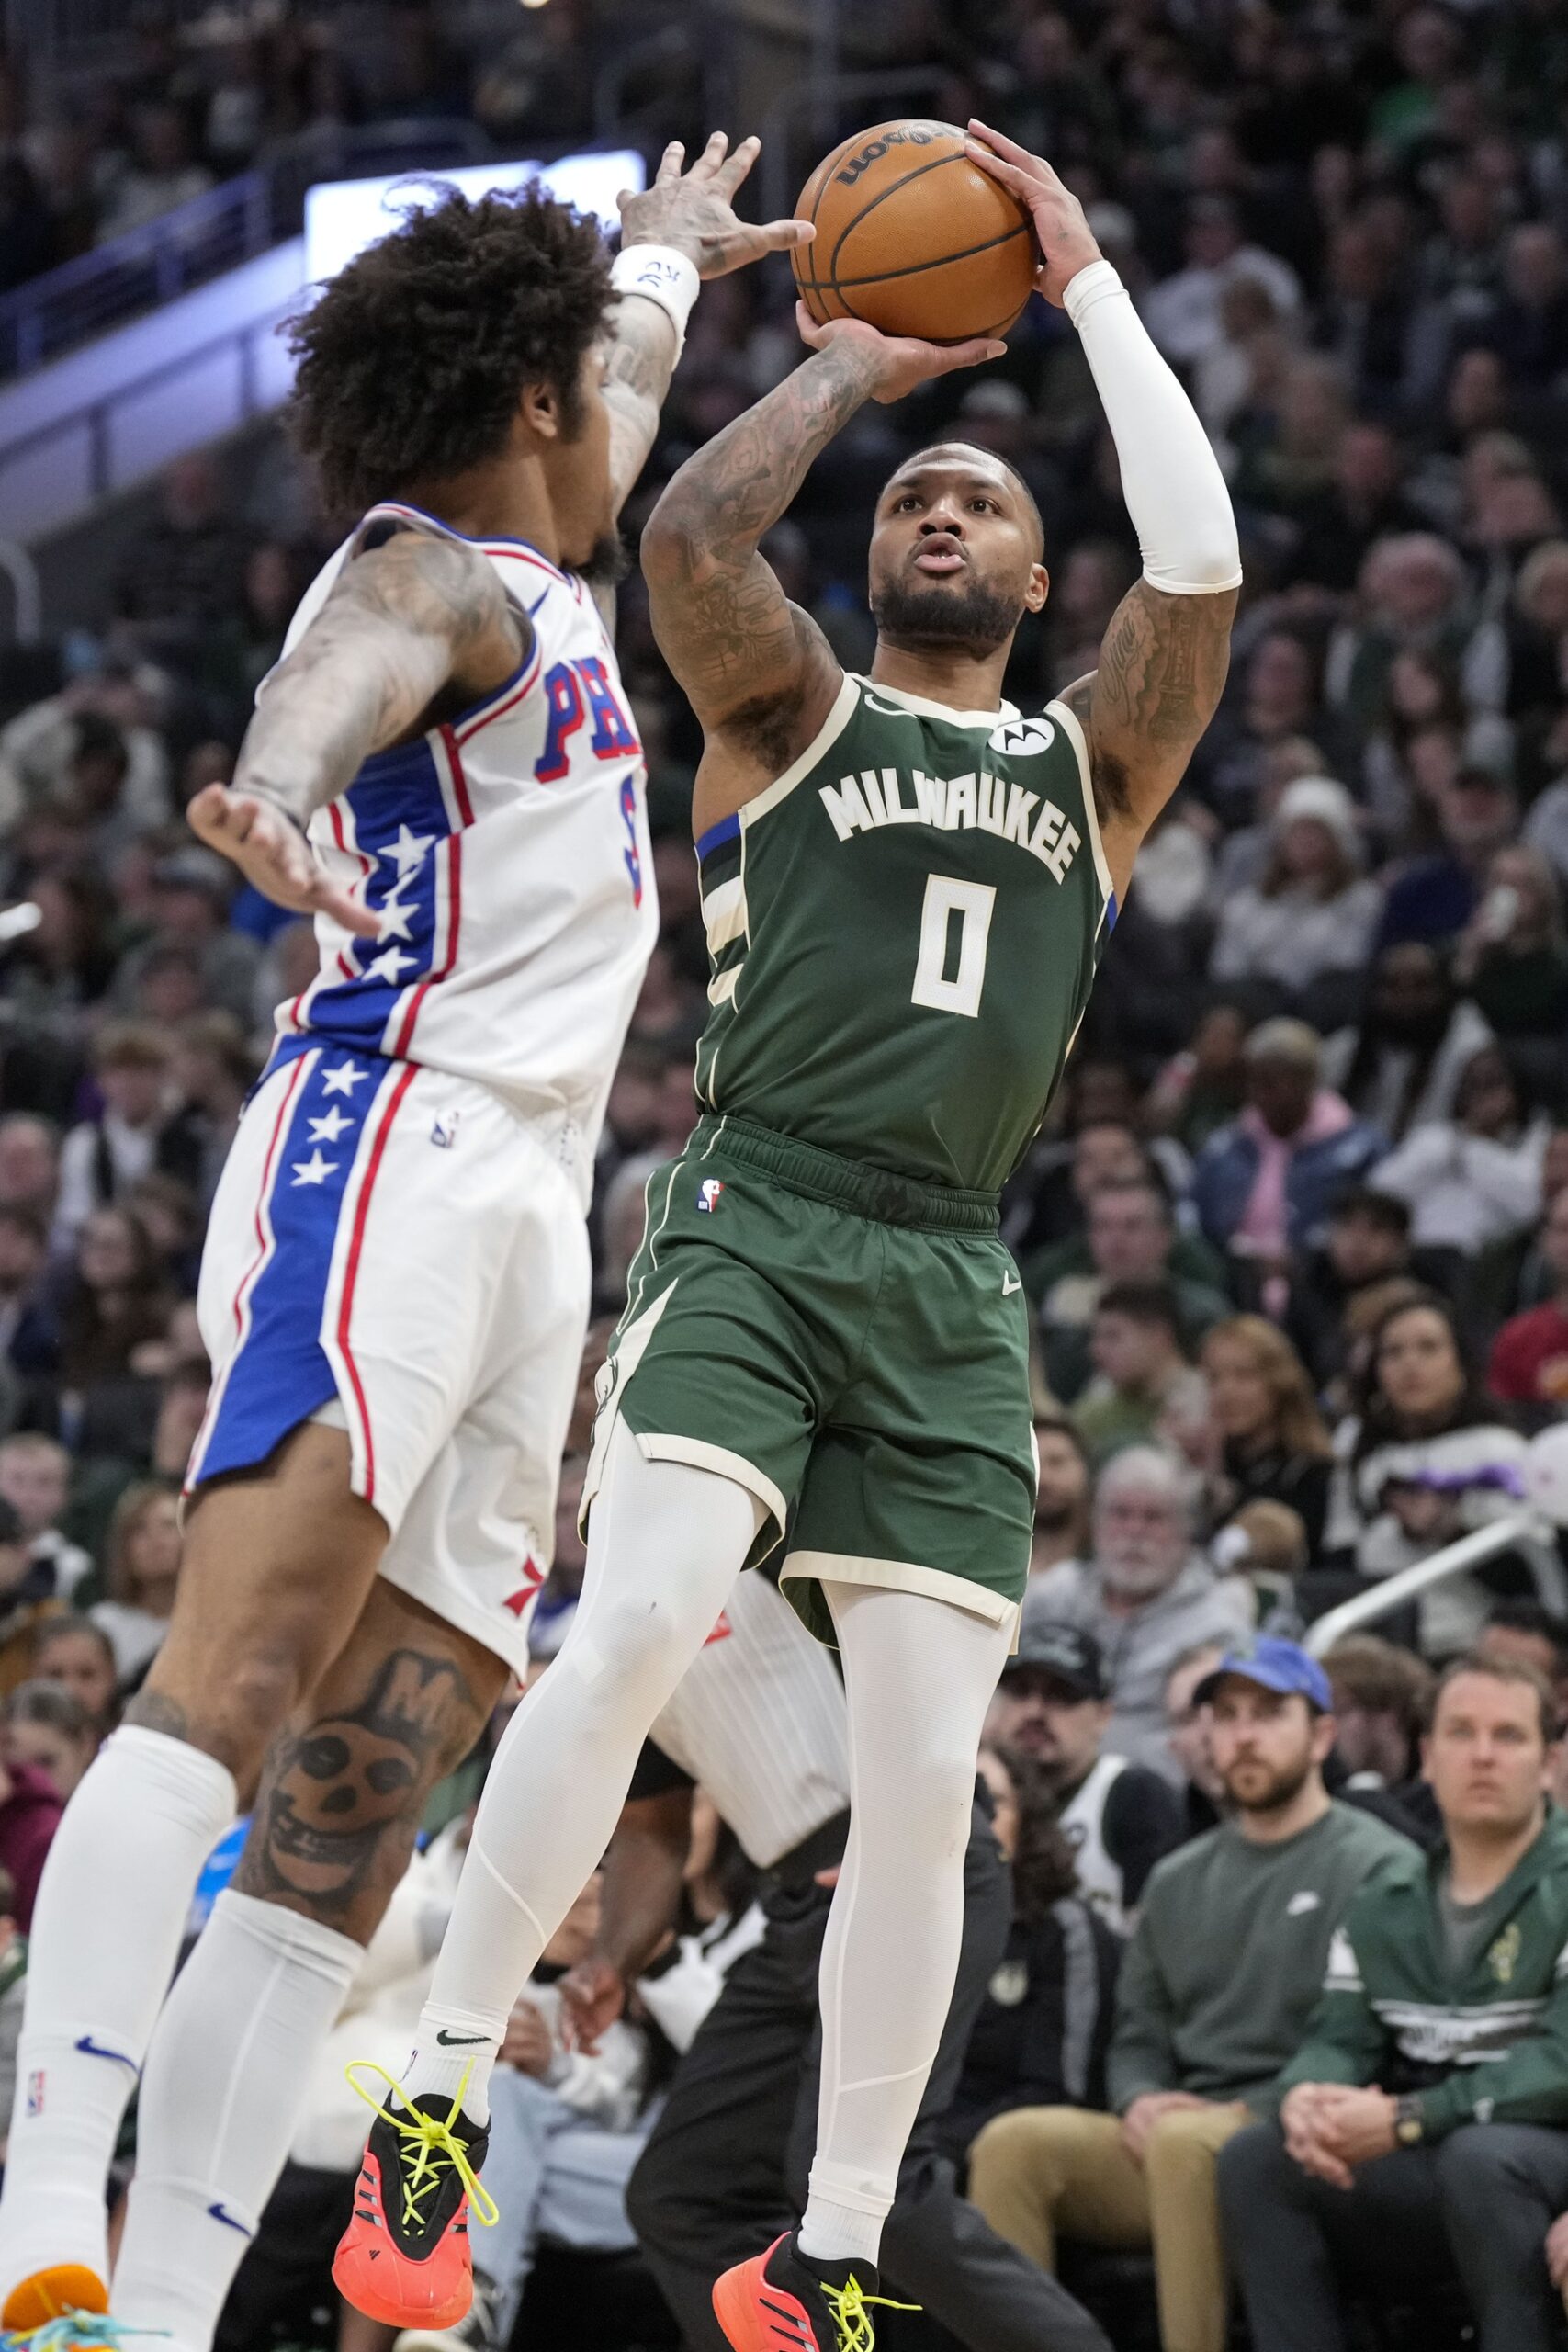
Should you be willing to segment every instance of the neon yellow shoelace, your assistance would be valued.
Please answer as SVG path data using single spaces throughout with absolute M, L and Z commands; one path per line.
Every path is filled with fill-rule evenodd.
M 463 2144 L 452 2128 L 459 2113 L 472 2068 L 466 2069 L 446 2120 L 430 2116 L 404 2101 L 405 2114 L 394 2114 L 355 2078 L 360 2071 L 378 2075 L 400 2098 L 404 2096 L 397 2078 L 377 2062 L 352 2063 L 345 2072 L 352 2088 L 402 2140 L 400 2183 L 403 2196 L 403 2223 L 406 2228 L 422 2222 L 421 2201 L 439 2186 L 443 2163 L 452 2165 L 468 2195 L 471 2212 L 483 2227 L 494 2226 L 500 2212 L 473 2169 Z
M 920 2306 L 895 2301 L 886 2297 L 866 2295 L 853 2274 L 842 2289 L 823 2284 L 821 2290 L 831 2311 L 840 2334 L 837 2352 L 874 2352 L 874 2333 L 870 2312 L 872 2307 L 914 2312 Z

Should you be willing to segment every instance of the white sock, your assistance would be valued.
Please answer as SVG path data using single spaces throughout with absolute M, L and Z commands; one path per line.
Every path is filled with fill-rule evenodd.
M 361 1946 L 325 1925 L 230 1890 L 218 1897 L 211 1919 L 165 2005 L 149 2051 L 139 2107 L 137 2166 L 113 2287 L 114 2317 L 130 2328 L 162 2332 L 171 2352 L 207 2352 L 233 2278 L 281 2171 L 309 2094 L 314 2065 L 364 1956 Z
M 678 1462 L 646 1462 L 632 1434 L 620 1423 L 612 1433 L 592 1518 L 582 1598 L 559 1655 L 514 1714 L 489 1773 L 451 1918 L 403 2084 L 406 2095 L 454 2094 L 467 2069 L 464 2111 L 478 2122 L 487 2119 L 489 2078 L 512 2007 L 555 1930 L 597 1866 L 613 1833 L 646 1732 L 711 1632 L 761 1523 L 763 1510 L 748 1490 L 727 1478 Z M 482 2042 L 440 2042 L 440 2034 L 483 2035 Z
M 68 1806 L 46 1863 L 31 1929 L 24 2023 L 17 2055 L 17 2088 L 0 2215 L 0 2299 L 40 2268 L 76 2262 L 107 2279 L 105 2189 L 118 2128 L 172 1976 L 197 1880 L 212 1848 L 236 1816 L 236 1787 L 226 1767 L 184 1742 L 137 1725 L 117 1730 L 90 1768 Z
M 798 2245 L 815 2261 L 877 2260 L 881 2231 L 950 2007 L 963 1930 L 964 1874 L 981 1727 L 1008 1652 L 1010 1631 L 955 1606 L 897 1589 L 828 1584 L 849 1708 L 852 1826 L 824 1942 L 820 1976 L 823 2055 L 818 2146 Z

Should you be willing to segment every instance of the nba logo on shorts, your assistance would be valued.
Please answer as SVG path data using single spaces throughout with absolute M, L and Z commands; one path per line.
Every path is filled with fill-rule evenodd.
M 46 2075 L 43 2070 L 38 2070 L 28 2075 L 26 2107 L 27 2117 L 36 2119 L 44 2113 Z
M 716 1207 L 717 1200 L 724 1189 L 724 1184 L 720 1180 L 709 1179 L 704 1181 L 700 1187 L 696 1204 L 697 1209 L 710 1214 Z
M 430 1138 L 438 1148 L 450 1148 L 454 1146 L 457 1138 L 459 1113 L 453 1111 L 437 1114 L 434 1120 Z

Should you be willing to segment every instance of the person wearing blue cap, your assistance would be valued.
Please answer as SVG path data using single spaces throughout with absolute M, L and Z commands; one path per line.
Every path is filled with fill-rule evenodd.
M 1114 2247 L 1153 2245 L 1164 2352 L 1223 2352 L 1227 2329 L 1226 2278 L 1215 2186 L 1216 2158 L 1227 2141 L 1276 2107 L 1275 2076 L 1299 2046 L 1316 2000 L 1332 1934 L 1363 1882 L 1391 1858 L 1416 1850 L 1377 1819 L 1329 1799 L 1321 1770 L 1335 1739 L 1331 1689 L 1321 1666 L 1294 1643 L 1266 1637 L 1227 1649 L 1198 1687 L 1229 1813 L 1224 1824 L 1160 1861 L 1149 1878 L 1121 1977 L 1107 2079 L 1112 2115 L 1064 2108 L 1015 2110 L 987 2126 L 971 2153 L 970 2197 L 995 2229 L 1051 2269 L 1059 2235 Z

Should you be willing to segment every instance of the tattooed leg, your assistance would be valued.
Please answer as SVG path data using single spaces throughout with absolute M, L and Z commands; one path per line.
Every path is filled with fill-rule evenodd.
M 315 1423 L 298 1429 L 262 1472 L 218 1483 L 199 1495 L 189 1508 L 180 1578 L 169 1633 L 142 1690 L 127 1711 L 126 1722 L 187 1742 L 228 1766 L 247 1803 L 270 1743 L 343 1648 L 367 1604 L 387 1540 L 386 1522 L 351 1490 L 347 1435 Z
M 181 2348 L 209 2344 L 246 2242 L 259 2222 L 319 2077 L 329 2036 L 364 1958 L 363 1949 L 407 1864 L 431 1786 L 479 1737 L 505 1673 L 501 1661 L 383 1583 L 378 1583 L 344 1655 L 272 1749 L 246 1854 L 167 2002 L 149 2051 L 139 2112 L 138 2166 L 114 2288 L 116 2315 L 136 2330 L 158 2331 Z
M 250 1837 L 234 1883 L 239 1891 L 302 1913 L 361 1942 L 368 1940 L 410 1860 L 431 1791 L 476 1745 L 504 1685 L 505 1668 L 499 1657 L 388 1584 L 378 1582 L 345 1652 L 273 1746 L 264 1772 Z
M 40 2270 L 107 2278 L 103 2186 L 126 2100 L 136 2083 L 175 1966 L 194 1888 L 207 1857 L 247 1799 L 266 1745 L 343 1645 L 366 1603 L 386 1539 L 383 1521 L 349 1491 L 346 1438 L 310 1426 L 298 1431 L 265 1475 L 215 1488 L 192 1512 L 174 1622 L 146 1690 L 82 1781 L 57 1836 L 35 1912 L 10 2154 L 0 2215 L 0 2303 Z M 59 2304 L 19 2303 L 6 2324 L 24 2326 Z

